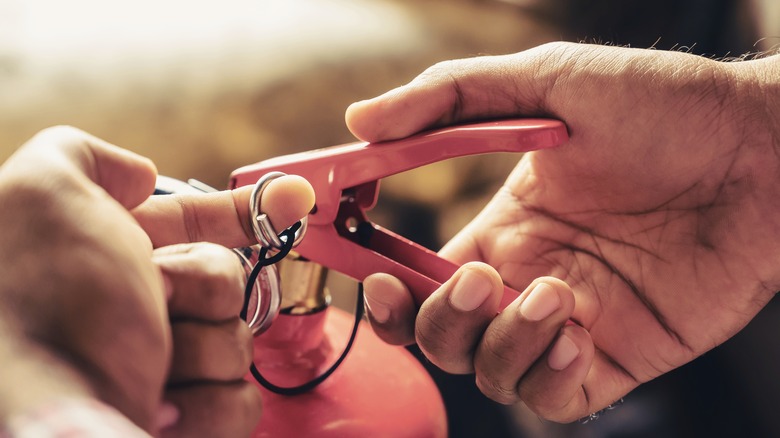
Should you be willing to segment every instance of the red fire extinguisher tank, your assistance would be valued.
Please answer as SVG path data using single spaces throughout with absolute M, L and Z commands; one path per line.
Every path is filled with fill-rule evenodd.
M 419 362 L 405 348 L 384 344 L 365 322 L 361 322 L 355 342 L 348 356 L 330 377 L 311 391 L 298 395 L 280 395 L 261 387 L 264 403 L 262 419 L 253 434 L 253 438 L 278 437 L 384 437 L 403 438 L 445 437 L 447 433 L 446 414 L 441 396 L 432 379 Z M 343 350 L 354 321 L 351 315 L 337 308 L 326 307 L 321 311 L 302 315 L 280 314 L 268 331 L 255 338 L 254 361 L 259 370 L 267 380 L 279 386 L 296 386 L 318 376 L 336 360 Z

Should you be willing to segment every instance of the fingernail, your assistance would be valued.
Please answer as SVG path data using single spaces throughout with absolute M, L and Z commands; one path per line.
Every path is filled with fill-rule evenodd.
M 172 426 L 177 423 L 180 413 L 177 407 L 172 403 L 167 401 L 162 403 L 157 413 L 157 426 L 159 430 L 162 430 Z
M 382 324 L 390 320 L 390 311 L 389 307 L 382 303 L 372 299 L 369 294 L 365 294 L 364 297 L 366 306 L 371 315 L 372 319 L 377 323 Z
M 520 304 L 520 313 L 527 319 L 531 321 L 539 321 L 545 319 L 561 306 L 560 297 L 553 287 L 545 283 L 541 283 L 534 287 L 534 288 L 526 299 Z
M 463 311 L 471 311 L 476 309 L 487 299 L 491 292 L 492 286 L 490 282 L 482 275 L 478 274 L 471 270 L 465 270 L 457 280 L 449 297 L 451 305 L 457 309 Z
M 568 367 L 580 354 L 580 350 L 571 338 L 564 334 L 559 337 L 559 338 L 549 353 L 547 362 L 549 367 L 554 370 L 561 371 Z

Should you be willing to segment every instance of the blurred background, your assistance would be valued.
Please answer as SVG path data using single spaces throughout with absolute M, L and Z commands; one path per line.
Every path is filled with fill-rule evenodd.
M 408 81 L 430 65 L 446 59 L 516 52 L 551 40 L 585 41 L 687 51 L 711 57 L 728 57 L 769 49 L 780 42 L 780 2 L 773 0 L 304 0 L 136 1 L 75 0 L 0 0 L 0 159 L 4 160 L 33 133 L 52 124 L 70 124 L 155 160 L 161 173 L 179 179 L 195 178 L 221 189 L 234 168 L 274 156 L 353 141 L 342 120 L 347 104 L 376 95 Z M 748 328 L 730 342 L 690 364 L 635 391 L 618 408 L 587 424 L 555 425 L 539 420 L 521 406 L 505 407 L 486 400 L 473 386 L 473 376 L 449 376 L 431 369 L 446 399 L 452 436 L 537 437 L 780 436 L 773 409 L 780 404 L 780 350 L 777 299 Z M 435 250 L 479 211 L 517 161 L 488 156 L 448 161 L 386 179 L 374 220 Z

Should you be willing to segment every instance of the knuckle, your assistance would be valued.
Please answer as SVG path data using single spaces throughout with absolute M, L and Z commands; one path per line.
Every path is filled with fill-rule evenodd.
M 208 427 L 212 433 L 207 435 L 198 434 L 192 436 L 250 436 L 260 420 L 263 405 L 259 388 L 255 385 L 246 381 L 242 381 L 213 387 L 207 404 L 213 409 L 226 414 L 208 421 Z
M 252 359 L 251 333 L 243 322 L 236 318 L 229 322 L 216 325 L 188 322 L 174 324 L 172 328 L 174 340 L 174 367 L 172 371 L 177 380 L 203 379 L 228 382 L 241 379 L 245 376 Z
M 547 390 L 542 387 L 522 385 L 518 388 L 519 399 L 523 401 L 528 407 L 532 411 L 541 418 L 550 421 L 562 423 L 566 423 L 574 421 L 588 414 L 586 411 L 578 408 L 575 398 L 561 400 L 560 398 L 551 396 Z
M 455 103 L 459 103 L 463 98 L 462 82 L 472 74 L 473 64 L 474 60 L 462 59 L 460 60 L 451 60 L 441 61 L 424 70 L 414 81 L 420 83 L 431 85 L 438 88 L 440 87 L 448 91 Z
M 446 339 L 447 332 L 446 327 L 441 324 L 437 319 L 432 318 L 425 313 L 421 313 L 417 319 L 415 327 L 415 337 L 419 346 L 432 354 L 439 356 L 446 355 L 448 350 Z
M 540 45 L 539 50 L 546 52 L 559 52 L 557 53 L 565 52 L 579 46 L 578 44 L 566 41 L 552 41 Z
M 477 373 L 476 383 L 481 392 L 487 397 L 501 404 L 513 404 L 519 400 L 519 395 L 515 385 L 491 375 L 481 373 Z
M 235 363 L 236 367 L 235 374 L 240 377 L 245 374 L 253 360 L 253 337 L 250 329 L 244 322 L 237 318 L 235 319 L 235 336 L 234 345 L 232 349 L 235 353 L 236 357 Z
M 518 393 L 521 400 L 535 413 L 545 418 L 548 417 L 543 414 L 549 410 L 544 408 L 548 405 L 545 401 L 545 393 L 530 385 L 519 384 Z
M 176 405 L 181 406 L 182 416 L 173 428 L 165 431 L 164 436 L 209 437 L 227 437 L 250 436 L 260 419 L 262 408 L 259 389 L 253 384 L 247 381 L 239 381 L 220 384 L 200 383 L 169 389 L 166 394 L 166 398 L 173 401 Z M 222 415 L 211 415 L 219 411 Z
M 199 213 L 199 210 L 189 203 L 185 201 L 185 196 L 173 195 L 180 207 L 181 211 L 182 224 L 187 236 L 187 240 L 190 242 L 200 242 L 203 240 Z
M 59 191 L 52 190 L 47 184 L 43 183 L 37 178 L 29 178 L 27 175 L 15 174 L 5 178 L 8 183 L 0 185 L 0 194 L 3 200 L 3 207 L 12 210 L 16 204 L 27 209 L 34 207 L 35 211 L 41 214 L 52 212 L 59 205 L 58 196 L 61 196 L 62 192 L 70 188 L 68 184 L 69 180 L 62 178 L 58 178 L 56 182 L 59 186 Z M 60 175 L 48 174 L 46 183 L 51 181 Z
M 244 347 L 245 343 L 238 340 L 234 333 L 223 334 L 218 341 L 223 344 L 216 348 L 212 348 L 209 352 L 205 352 L 211 357 L 209 362 L 213 365 L 210 374 L 214 379 L 224 381 L 230 381 L 242 378 L 247 373 L 249 356 Z M 214 354 L 219 351 L 219 355 Z
M 38 132 L 19 149 L 18 163 L 25 163 L 12 172 L 5 172 L 14 183 L 14 190 L 29 190 L 31 196 L 36 195 L 40 196 L 48 192 L 60 195 L 64 192 L 84 191 L 83 180 L 77 175 L 81 172 L 68 163 L 75 161 L 91 162 L 91 153 L 89 147 L 89 136 L 84 132 L 70 126 L 63 125 L 46 128 Z M 30 177 L 30 168 L 44 174 L 46 178 Z M 62 160 L 63 155 L 67 160 Z
M 172 311 L 179 316 L 195 317 L 211 321 L 222 321 L 238 316 L 244 301 L 244 287 L 246 283 L 246 275 L 236 254 L 224 247 L 211 243 L 201 242 L 174 245 L 156 249 L 156 262 L 170 281 L 174 291 Z
M 496 361 L 503 368 L 512 367 L 516 365 L 518 360 L 517 353 L 520 346 L 517 341 L 510 332 L 498 328 L 494 328 L 485 335 L 480 346 L 480 355 L 482 360 L 491 362 L 495 365 Z
M 33 138 L 34 140 L 49 141 L 55 140 L 59 141 L 66 140 L 83 140 L 86 136 L 84 131 L 69 125 L 55 125 L 42 129 L 36 133 Z
M 415 329 L 415 337 L 418 345 L 429 360 L 444 371 L 457 374 L 468 373 L 473 370 L 473 350 L 463 351 L 460 344 L 462 340 L 449 333 L 448 327 L 436 319 L 421 315 L 418 319 Z
M 221 292 L 224 288 L 219 287 L 213 280 L 211 277 L 205 277 L 202 275 L 198 275 L 196 280 L 200 285 L 201 293 L 199 293 L 197 297 L 200 302 L 198 306 L 202 309 L 211 309 L 215 315 L 222 313 L 222 309 L 226 306 Z
M 208 305 L 221 308 L 228 307 L 232 309 L 240 305 L 243 301 L 243 292 L 246 276 L 238 258 L 230 249 L 214 244 L 206 243 L 196 245 L 196 258 L 201 260 L 201 266 L 197 275 L 197 281 L 202 284 L 204 293 L 202 298 Z
M 444 61 L 440 61 L 425 69 L 418 77 L 418 79 L 437 82 L 441 80 L 450 78 L 453 73 L 459 70 L 459 60 L 446 60 Z
M 69 156 L 88 163 L 92 162 L 93 157 L 90 148 L 90 135 L 80 129 L 67 125 L 57 125 L 42 129 L 27 143 L 37 148 L 42 148 L 49 150 L 52 148 L 58 149 Z
M 263 409 L 263 405 L 261 393 L 258 387 L 248 382 L 242 382 L 240 388 L 240 397 L 237 397 L 240 406 L 236 407 L 235 411 L 240 413 L 237 419 L 239 423 L 237 426 L 240 430 L 239 434 L 233 436 L 248 436 L 257 425 L 261 418 Z

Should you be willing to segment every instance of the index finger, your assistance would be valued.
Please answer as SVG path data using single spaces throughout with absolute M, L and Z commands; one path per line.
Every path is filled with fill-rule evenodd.
M 241 247 L 258 243 L 251 228 L 252 217 L 249 206 L 249 201 L 253 186 L 246 186 L 235 189 L 203 194 L 180 194 L 153 196 L 133 211 L 133 215 L 147 233 L 155 248 L 178 243 L 207 241 L 230 247 Z M 287 175 L 272 181 L 267 187 L 260 200 L 260 209 L 269 216 L 270 221 L 279 232 L 307 215 L 314 204 L 314 192 L 310 184 L 301 176 Z

